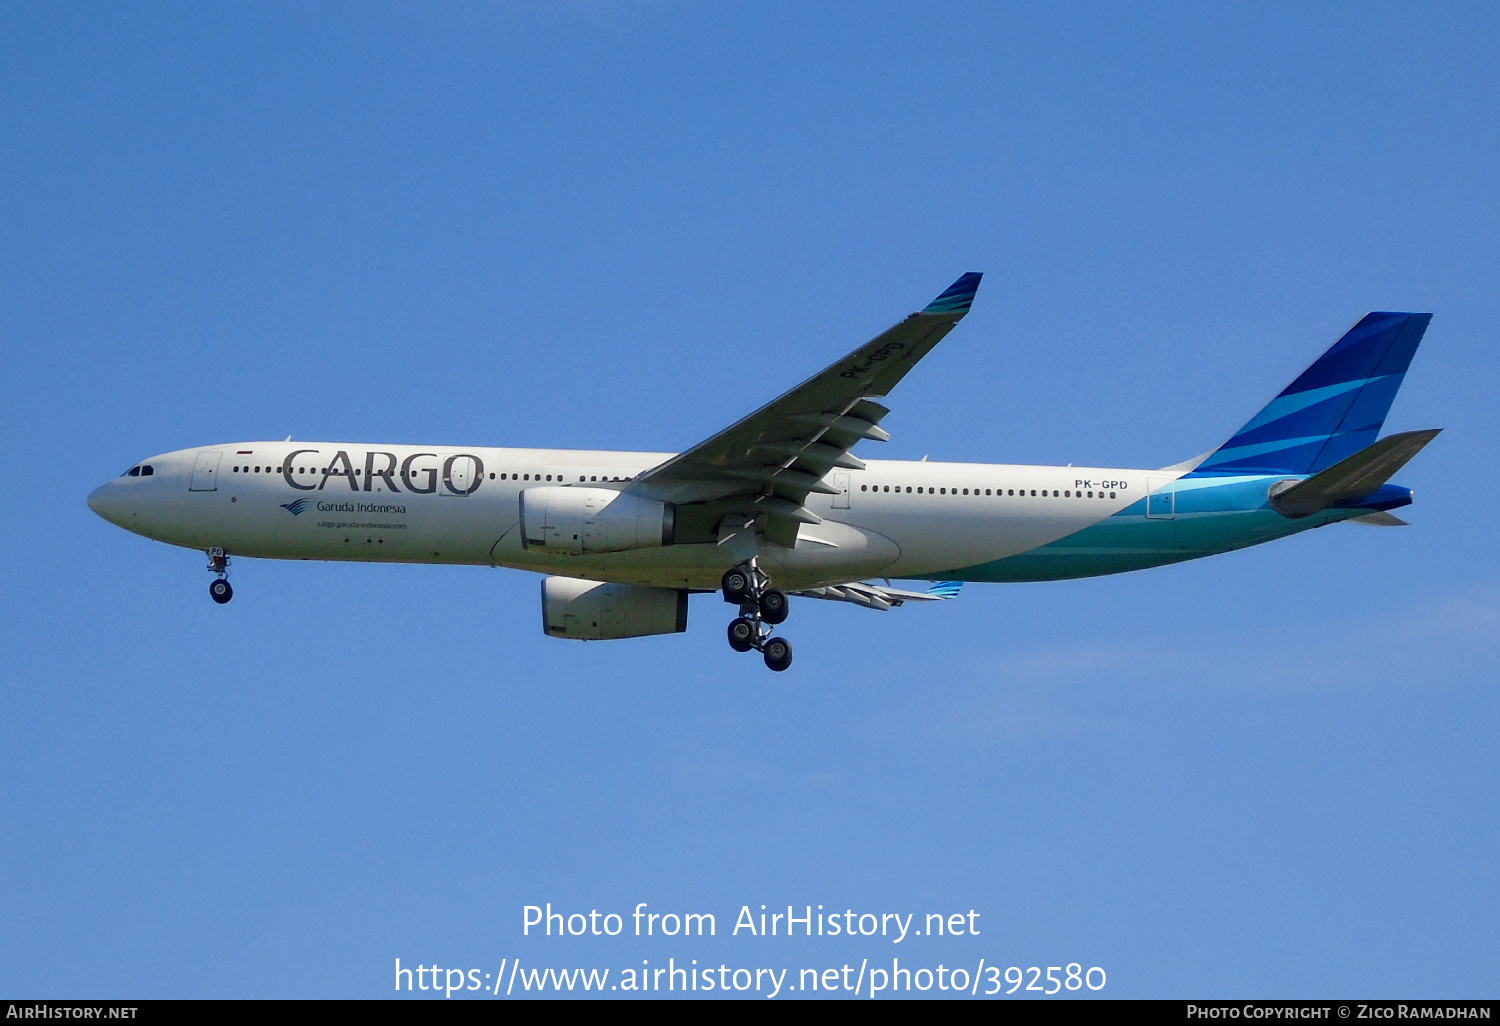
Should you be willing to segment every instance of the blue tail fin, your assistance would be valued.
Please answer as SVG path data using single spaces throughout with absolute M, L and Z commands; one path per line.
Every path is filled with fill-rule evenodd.
M 1425 313 L 1371 312 L 1362 319 L 1243 428 L 1195 469 L 1200 474 L 1272 473 L 1313 474 L 1374 443 L 1432 315 Z

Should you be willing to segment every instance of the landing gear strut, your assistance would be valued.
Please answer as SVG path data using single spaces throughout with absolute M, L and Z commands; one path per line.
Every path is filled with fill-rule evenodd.
M 722 589 L 725 601 L 739 606 L 740 615 L 728 626 L 728 640 L 732 649 L 742 653 L 755 649 L 761 651 L 767 667 L 776 672 L 785 671 L 792 663 L 792 648 L 784 638 L 771 637 L 771 627 L 785 621 L 790 610 L 786 593 L 770 587 L 770 580 L 754 558 L 726 572 L 722 580 Z
M 209 562 L 207 569 L 216 574 L 216 579 L 209 585 L 209 592 L 213 601 L 218 604 L 228 603 L 233 598 L 233 590 L 228 580 L 228 567 L 230 560 L 221 548 L 211 548 L 207 551 Z

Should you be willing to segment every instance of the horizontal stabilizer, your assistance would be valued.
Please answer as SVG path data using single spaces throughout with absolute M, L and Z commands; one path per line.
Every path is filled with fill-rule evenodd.
M 1377 511 L 1359 517 L 1351 518 L 1348 522 L 1370 526 L 1389 527 L 1410 526 L 1407 522 L 1387 512 Z
M 1439 433 L 1441 428 L 1393 434 L 1342 460 L 1331 467 L 1301 482 L 1292 483 L 1287 487 L 1273 486 L 1270 502 L 1273 509 L 1289 517 L 1303 517 L 1321 510 L 1344 506 L 1373 494 Z

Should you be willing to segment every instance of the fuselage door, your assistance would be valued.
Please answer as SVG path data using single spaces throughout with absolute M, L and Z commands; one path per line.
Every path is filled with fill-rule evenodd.
M 438 492 L 443 495 L 456 496 L 467 496 L 477 489 L 478 485 L 475 475 L 481 471 L 477 457 L 467 454 L 458 454 L 445 458 L 442 465 L 443 486 Z
M 217 491 L 217 479 L 222 451 L 206 451 L 198 454 L 190 485 L 190 491 Z
M 846 473 L 835 473 L 833 477 L 833 485 L 839 491 L 831 497 L 831 508 L 838 509 L 850 509 L 850 475 Z
M 1146 514 L 1147 518 L 1162 519 L 1173 519 L 1175 515 L 1175 479 L 1165 478 L 1153 478 L 1147 477 L 1148 494 Z

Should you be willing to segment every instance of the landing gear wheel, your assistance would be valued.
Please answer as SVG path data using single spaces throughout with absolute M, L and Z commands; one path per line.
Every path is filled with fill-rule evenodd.
M 221 604 L 229 603 L 233 596 L 233 591 L 228 581 L 223 579 L 217 579 L 209 585 L 210 595 L 214 602 Z
M 753 647 L 758 633 L 755 623 L 746 617 L 738 617 L 728 625 L 728 641 L 731 648 L 740 653 L 749 652 Z
M 725 601 L 732 604 L 740 604 L 749 598 L 753 584 L 750 574 L 745 570 L 737 567 L 731 569 L 724 574 L 721 584 Z
M 773 638 L 766 642 L 763 648 L 764 661 L 769 669 L 778 672 L 786 670 L 792 664 L 792 650 L 789 642 L 782 638 Z
M 762 594 L 759 599 L 759 607 L 762 619 L 768 624 L 775 625 L 782 623 L 787 619 L 789 612 L 789 605 L 787 597 L 781 590 L 769 589 Z

